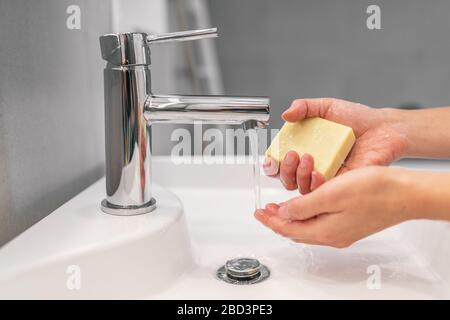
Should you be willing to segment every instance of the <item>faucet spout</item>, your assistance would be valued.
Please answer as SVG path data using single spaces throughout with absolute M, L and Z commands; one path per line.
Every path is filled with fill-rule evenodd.
M 151 95 L 147 98 L 144 114 L 146 120 L 150 123 L 159 122 L 182 123 L 188 123 L 196 121 L 203 121 L 212 124 L 216 123 L 223 124 L 243 124 L 245 129 L 257 127 L 265 127 L 268 125 L 270 116 L 270 102 L 268 97 L 242 97 L 220 96 L 201 96 L 179 95 Z

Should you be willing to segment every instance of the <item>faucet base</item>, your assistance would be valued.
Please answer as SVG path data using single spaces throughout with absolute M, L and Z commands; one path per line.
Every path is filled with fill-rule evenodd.
M 156 201 L 153 197 L 150 201 L 142 206 L 120 206 L 114 205 L 110 203 L 105 199 L 101 202 L 101 210 L 108 214 L 122 216 L 131 216 L 144 214 L 153 211 L 156 207 Z

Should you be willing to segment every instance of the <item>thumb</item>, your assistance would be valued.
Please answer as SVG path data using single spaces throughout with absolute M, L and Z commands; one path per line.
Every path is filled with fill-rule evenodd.
M 278 211 L 278 215 L 283 219 L 290 220 L 306 220 L 321 214 L 326 213 L 328 208 L 326 208 L 325 203 L 326 203 L 325 199 L 326 195 L 318 189 L 311 193 L 301 196 L 296 197 L 288 201 L 281 205 Z
M 315 98 L 311 99 L 300 99 L 294 100 L 289 108 L 282 114 L 282 118 L 286 121 L 291 122 L 295 122 L 311 117 L 319 117 L 324 118 L 328 110 L 332 104 L 334 99 L 330 98 Z

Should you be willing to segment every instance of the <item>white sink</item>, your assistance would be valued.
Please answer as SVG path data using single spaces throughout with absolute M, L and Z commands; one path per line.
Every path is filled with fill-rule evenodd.
M 103 179 L 87 189 L 43 220 L 0 249 L 0 298 L 81 298 L 220 299 L 305 299 L 356 298 L 381 299 L 404 298 L 411 299 L 450 298 L 450 224 L 445 222 L 413 221 L 394 227 L 363 240 L 346 249 L 339 249 L 295 244 L 274 234 L 253 218 L 254 204 L 252 185 L 252 171 L 247 158 L 239 159 L 248 164 L 174 164 L 169 157 L 154 158 L 155 194 L 159 208 L 151 214 L 133 217 L 117 217 L 104 214 L 99 210 L 99 202 L 104 196 L 104 183 Z M 271 270 L 271 277 L 264 282 L 247 286 L 239 286 L 221 282 L 215 278 L 215 272 L 226 260 L 241 256 L 256 257 Z M 276 180 L 262 177 L 263 202 L 281 201 L 293 196 L 297 193 L 284 191 Z M 450 162 L 410 160 L 399 164 L 417 168 L 450 171 Z M 78 265 L 81 277 L 79 290 L 67 287 L 68 280 L 73 274 L 66 268 Z M 379 271 L 380 286 L 374 287 L 369 284 L 373 267 Z M 184 212 L 176 197 L 171 192 L 175 193 L 183 204 Z
M 193 266 L 192 251 L 181 204 L 176 195 L 154 185 L 154 194 L 158 201 L 158 209 L 149 214 L 127 217 L 109 215 L 101 212 L 99 202 L 105 195 L 105 181 L 102 179 L 81 193 L 0 249 L 0 299 L 16 298 L 59 299 L 122 298 L 137 298 L 158 293 L 169 285 L 184 272 Z

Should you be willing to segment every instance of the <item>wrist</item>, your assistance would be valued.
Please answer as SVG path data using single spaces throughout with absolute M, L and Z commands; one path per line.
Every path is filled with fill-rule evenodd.
M 402 221 L 418 219 L 446 220 L 450 220 L 450 210 L 447 199 L 450 197 L 450 173 L 440 173 L 425 171 L 416 171 L 400 168 L 391 168 L 390 179 L 394 196 L 393 205 L 394 209 L 398 214 Z
M 381 115 L 380 120 L 381 126 L 385 127 L 388 135 L 394 135 L 396 143 L 392 152 L 395 160 L 410 156 L 411 154 L 411 150 L 413 147 L 411 141 L 411 133 L 413 129 L 411 123 L 415 122 L 409 120 L 411 113 L 411 111 L 394 108 L 382 108 L 378 109 Z
M 417 181 L 414 181 L 415 172 L 401 168 L 391 168 L 390 178 L 392 189 L 396 191 L 393 193 L 394 201 L 393 199 L 394 209 L 401 218 L 402 221 L 417 219 L 421 219 L 421 214 L 423 214 L 421 201 L 418 198 L 420 192 L 417 188 Z
M 417 216 L 420 211 L 417 207 L 414 195 L 415 192 L 412 187 L 409 171 L 405 169 L 396 167 L 388 167 L 384 172 L 384 187 L 386 192 L 387 204 L 387 210 L 396 223 L 419 218 Z

